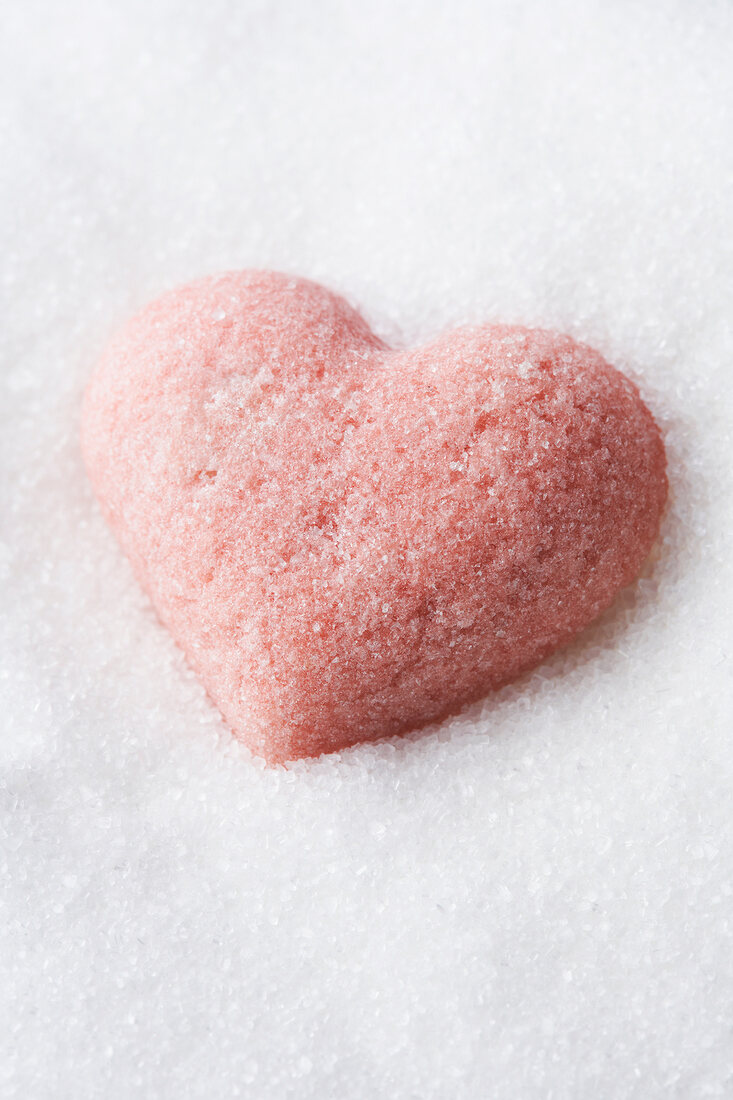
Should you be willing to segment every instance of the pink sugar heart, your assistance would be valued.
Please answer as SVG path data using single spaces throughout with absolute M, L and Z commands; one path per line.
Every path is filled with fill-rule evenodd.
M 588 347 L 553 332 L 500 325 L 461 328 L 410 352 L 388 349 L 345 301 L 312 282 L 267 272 L 245 271 L 204 279 L 163 296 L 132 319 L 109 347 L 86 392 L 82 441 L 88 470 L 101 505 L 153 603 L 235 733 L 271 763 L 318 754 L 419 727 L 509 681 L 577 634 L 635 577 L 656 536 L 667 491 L 664 450 L 658 429 L 634 385 Z

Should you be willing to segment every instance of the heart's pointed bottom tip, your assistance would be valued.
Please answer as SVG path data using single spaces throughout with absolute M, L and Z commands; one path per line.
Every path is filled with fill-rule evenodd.
M 511 680 L 577 634 L 636 576 L 656 537 L 667 492 L 664 449 L 658 429 L 635 387 L 591 348 L 552 332 L 497 325 L 459 329 L 413 351 L 390 351 L 342 299 L 308 281 L 266 272 L 237 272 L 202 280 L 165 295 L 132 319 L 109 347 L 86 392 L 82 448 L 101 505 L 160 614 L 238 737 L 271 763 L 285 763 L 420 728 Z

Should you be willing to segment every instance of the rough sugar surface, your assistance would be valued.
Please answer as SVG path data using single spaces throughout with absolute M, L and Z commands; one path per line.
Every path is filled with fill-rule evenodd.
M 274 273 L 248 271 L 214 276 L 167 294 L 131 321 L 110 346 L 87 391 L 83 417 L 84 450 L 92 483 L 156 608 L 233 728 L 254 751 L 273 762 L 314 755 L 423 726 L 512 680 L 586 626 L 637 573 L 656 536 L 667 487 L 659 432 L 633 386 L 588 347 L 547 331 L 497 325 L 461 328 L 413 351 L 394 352 L 376 338 L 343 299 L 309 281 Z
M 1 280 L 0 698 L 0 1094 L 18 1100 L 246 1097 L 250 1100 L 464 1100 L 694 1100 L 731 1095 L 733 1006 L 732 497 L 733 346 L 730 338 L 733 12 L 727 3 L 457 0 L 453 3 L 177 3 L 11 0 L 3 6 L 0 189 Z M 385 342 L 413 347 L 457 326 L 495 320 L 568 332 L 633 378 L 661 423 L 669 461 L 670 496 L 657 557 L 586 634 L 510 687 L 429 733 L 281 768 L 264 768 L 233 738 L 152 609 L 95 504 L 77 445 L 82 391 L 110 333 L 161 290 L 212 272 L 248 266 L 303 273 L 346 294 Z

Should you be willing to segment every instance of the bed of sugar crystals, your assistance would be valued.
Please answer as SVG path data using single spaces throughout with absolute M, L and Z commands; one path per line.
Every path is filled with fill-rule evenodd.
M 731 641 L 733 398 L 730 110 L 733 13 L 726 3 L 479 2 L 331 3 L 48 3 L 14 0 L 4 8 L 0 74 L 4 112 L 0 166 L 2 501 L 0 516 L 2 846 L 0 1088 L 7 1097 L 417 1098 L 726 1097 L 733 1091 L 733 779 Z M 346 293 L 383 337 L 409 343 L 463 321 L 493 318 L 559 327 L 591 343 L 639 381 L 667 436 L 672 494 L 659 552 L 640 582 L 577 643 L 516 685 L 429 734 L 272 771 L 235 744 L 141 594 L 93 502 L 78 452 L 80 391 L 111 328 L 160 289 L 212 270 L 257 265 L 303 273 Z

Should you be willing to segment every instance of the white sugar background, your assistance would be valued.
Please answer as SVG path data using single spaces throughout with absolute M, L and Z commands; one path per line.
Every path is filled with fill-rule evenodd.
M 2 840 L 0 1082 L 3 1098 L 371 1098 L 685 1098 L 733 1096 L 733 766 L 731 680 L 733 293 L 731 237 L 733 10 L 728 3 L 375 2 L 11 3 L 3 5 L 0 57 L 1 426 Z M 136 586 L 96 508 L 79 460 L 78 424 L 81 389 L 110 330 L 151 295 L 204 272 L 258 264 L 312 276 L 347 294 L 385 337 L 411 343 L 460 322 L 493 318 L 554 326 L 591 342 L 636 378 L 666 432 L 672 495 L 657 561 L 584 638 L 510 689 L 428 734 L 270 771 L 235 744 Z

